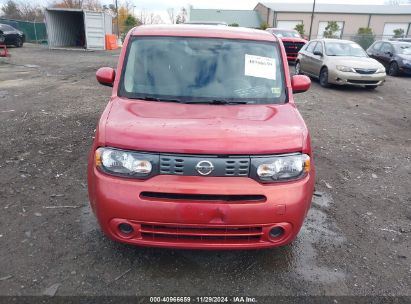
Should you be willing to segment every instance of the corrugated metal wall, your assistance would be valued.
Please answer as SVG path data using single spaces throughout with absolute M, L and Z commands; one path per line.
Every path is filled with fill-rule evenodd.
M 94 12 L 84 12 L 85 20 L 86 37 L 87 45 L 87 49 L 100 50 L 105 49 L 105 25 L 104 16 L 102 13 Z
M 83 13 L 82 11 L 76 12 L 62 11 L 46 10 L 46 21 L 49 44 L 49 48 L 62 47 L 66 47 L 81 46 L 82 38 L 84 41 L 84 24 Z

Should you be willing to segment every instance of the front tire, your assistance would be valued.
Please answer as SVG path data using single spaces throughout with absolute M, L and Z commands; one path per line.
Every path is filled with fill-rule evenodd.
M 393 76 L 397 76 L 399 73 L 399 67 L 397 63 L 397 62 L 394 61 L 390 63 L 388 70 L 388 75 Z
M 319 82 L 321 86 L 326 88 L 330 87 L 330 85 L 328 81 L 328 69 L 325 67 L 323 67 L 320 72 L 319 78 Z
M 23 46 L 23 42 L 22 38 L 18 37 L 16 40 L 15 45 L 15 47 L 22 47 Z
M 301 65 L 299 61 L 296 61 L 295 66 L 295 75 L 302 75 L 301 69 Z

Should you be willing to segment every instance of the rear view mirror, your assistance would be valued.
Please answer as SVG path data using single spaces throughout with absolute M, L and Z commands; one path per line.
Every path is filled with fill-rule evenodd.
M 323 53 L 320 51 L 314 51 L 313 54 L 319 56 L 323 56 Z
M 96 77 L 98 82 L 103 85 L 112 87 L 114 83 L 115 77 L 115 70 L 112 68 L 107 67 L 103 67 L 99 69 L 98 69 L 96 73 Z
M 311 84 L 311 82 L 310 78 L 304 75 L 293 75 L 291 79 L 291 84 L 293 92 L 294 93 L 301 93 L 306 91 L 310 88 Z

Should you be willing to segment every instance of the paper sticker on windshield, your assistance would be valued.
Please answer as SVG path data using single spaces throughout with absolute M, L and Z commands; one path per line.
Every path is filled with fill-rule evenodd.
M 249 76 L 269 79 L 276 80 L 276 64 L 274 58 L 264 57 L 252 55 L 245 54 L 245 70 L 244 72 L 245 76 Z
M 272 94 L 276 96 L 277 97 L 281 95 L 281 88 L 277 87 L 273 87 L 272 89 L 271 87 Z
M 351 47 L 361 49 L 361 46 L 360 46 L 356 44 L 351 44 Z

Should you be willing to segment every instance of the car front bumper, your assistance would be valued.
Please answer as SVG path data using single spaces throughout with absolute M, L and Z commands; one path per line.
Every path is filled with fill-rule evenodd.
M 386 73 L 366 74 L 362 74 L 350 72 L 343 72 L 336 70 L 330 70 L 329 73 L 329 83 L 340 85 L 364 86 L 382 86 L 385 81 L 386 77 Z
M 314 171 L 299 181 L 271 184 L 261 184 L 247 177 L 206 177 L 159 175 L 144 181 L 114 177 L 102 173 L 94 167 L 89 167 L 88 177 L 90 204 L 104 233 L 111 239 L 125 243 L 143 246 L 194 249 L 251 249 L 275 247 L 288 244 L 297 236 L 311 203 L 314 184 Z M 266 196 L 266 200 L 257 202 L 236 202 L 157 199 L 142 196 L 142 192 L 185 194 L 260 195 Z M 284 233 L 278 238 L 270 238 L 270 230 L 274 227 L 281 227 Z M 133 229 L 133 233 L 125 234 L 118 227 L 122 223 L 130 224 Z

